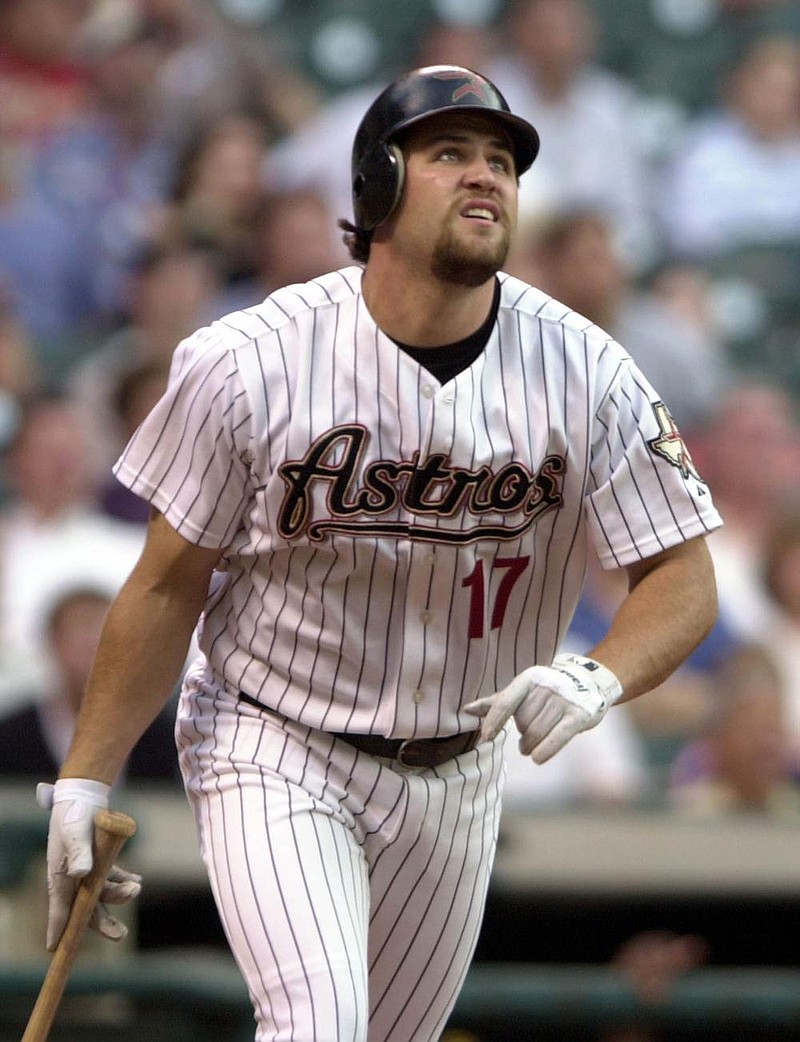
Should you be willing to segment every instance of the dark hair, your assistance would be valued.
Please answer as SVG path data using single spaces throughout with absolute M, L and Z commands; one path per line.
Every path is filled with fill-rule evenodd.
M 114 387 L 111 400 L 114 412 L 118 416 L 122 417 L 126 416 L 140 388 L 152 379 L 163 378 L 165 386 L 169 372 L 169 362 L 149 361 L 123 371 Z
M 343 241 L 354 261 L 366 264 L 369 258 L 373 232 L 358 228 L 351 222 L 345 219 L 340 219 L 337 226 L 344 231 Z

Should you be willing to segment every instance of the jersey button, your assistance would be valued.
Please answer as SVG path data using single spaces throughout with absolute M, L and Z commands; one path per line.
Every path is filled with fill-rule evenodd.
M 420 614 L 420 620 L 425 626 L 430 622 L 432 617 L 431 612 L 427 610 L 423 610 Z
M 422 691 L 418 689 L 413 692 L 412 697 L 413 701 L 418 704 L 423 701 L 424 696 Z
M 424 398 L 429 399 L 433 397 L 435 392 L 433 387 L 429 384 L 424 384 L 421 388 L 421 393 Z

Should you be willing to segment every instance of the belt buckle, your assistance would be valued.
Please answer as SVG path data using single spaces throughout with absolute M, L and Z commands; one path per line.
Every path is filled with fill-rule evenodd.
M 406 762 L 405 755 L 408 747 L 418 744 L 419 739 L 406 739 L 401 742 L 395 758 L 397 763 L 408 768 L 418 768 L 425 765 L 418 763 Z

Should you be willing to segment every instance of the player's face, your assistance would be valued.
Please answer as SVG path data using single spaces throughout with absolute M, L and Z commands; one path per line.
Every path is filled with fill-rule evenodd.
M 517 216 L 517 179 L 510 142 L 490 118 L 467 114 L 461 116 L 449 114 L 427 120 L 404 140 L 406 172 L 402 197 L 392 231 L 393 242 L 402 250 L 410 251 L 412 259 L 419 264 L 429 263 L 431 273 L 438 279 L 459 285 L 476 286 L 483 284 L 501 268 L 507 257 Z

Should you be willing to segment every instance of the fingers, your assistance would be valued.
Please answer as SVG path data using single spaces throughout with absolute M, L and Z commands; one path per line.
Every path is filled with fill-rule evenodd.
M 142 877 L 135 873 L 128 872 L 115 865 L 111 869 L 101 894 L 100 899 L 101 903 L 117 905 L 124 904 L 136 898 L 141 892 Z
M 94 808 L 90 805 L 77 800 L 58 804 L 52 813 L 59 816 L 60 834 L 64 857 L 66 861 L 66 874 L 72 878 L 81 878 L 90 872 L 93 861 L 92 845 Z
M 89 922 L 89 927 L 108 939 L 119 941 L 128 934 L 127 927 L 104 908 L 104 904 L 123 905 L 136 898 L 141 891 L 141 876 L 113 865 L 100 896 L 100 900 Z M 47 951 L 54 951 L 66 925 L 80 880 L 62 871 L 52 875 L 48 881 L 49 901 L 46 941 Z
M 550 759 L 565 746 L 568 742 L 584 729 L 585 715 L 578 710 L 570 709 L 552 726 L 543 733 L 526 734 L 524 739 L 526 744 L 523 750 L 523 739 L 520 740 L 520 750 L 531 756 L 535 763 L 542 764 Z
M 128 933 L 127 927 L 118 919 L 110 915 L 102 904 L 98 904 L 95 908 L 89 922 L 90 928 L 109 940 L 118 941 L 122 940 Z
M 67 876 L 65 872 L 58 872 L 48 876 L 48 890 L 49 894 L 48 913 L 46 936 L 46 947 L 48 951 L 54 951 L 66 925 L 78 885 L 78 881 Z
M 543 694 L 538 698 L 531 696 L 515 716 L 515 722 L 520 733 L 519 750 L 524 755 L 531 755 L 540 742 L 548 736 L 562 719 L 565 711 L 563 706 L 552 701 Z
M 530 691 L 531 685 L 525 673 L 523 673 L 513 679 L 505 688 L 493 695 L 482 698 L 467 704 L 463 707 L 465 711 L 483 718 L 481 729 L 481 741 L 493 741 L 523 702 Z

